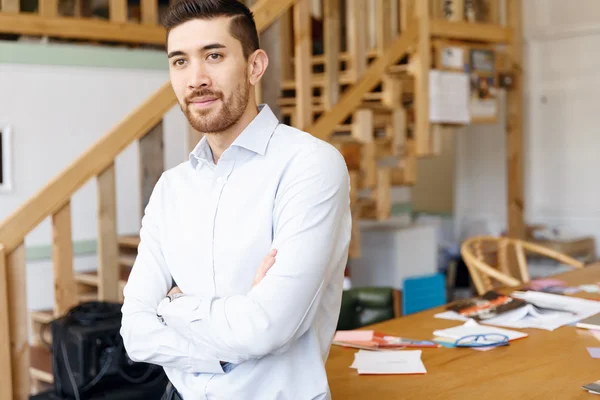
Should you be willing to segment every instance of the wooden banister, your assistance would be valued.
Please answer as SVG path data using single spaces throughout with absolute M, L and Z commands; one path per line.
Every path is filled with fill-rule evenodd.
M 71 224 L 71 206 L 69 200 L 52 216 L 53 236 L 53 260 L 54 294 L 55 298 L 54 317 L 60 317 L 78 303 L 77 292 L 73 272 L 73 246 Z
M 10 381 L 12 375 L 11 358 L 11 346 L 6 344 L 10 343 L 10 332 L 9 323 L 11 310 L 9 306 L 7 263 L 7 255 L 5 252 L 4 246 L 0 243 L 0 376 L 4 377 L 5 381 Z M 13 399 L 12 384 L 2 384 L 0 387 L 0 399 Z
M 99 281 L 98 288 L 98 297 L 100 301 L 111 301 L 115 302 L 119 300 L 119 290 L 118 286 L 119 274 L 119 260 L 117 218 L 115 166 L 113 162 L 103 171 L 97 176 L 98 223 L 98 257 L 99 261 L 98 276 Z

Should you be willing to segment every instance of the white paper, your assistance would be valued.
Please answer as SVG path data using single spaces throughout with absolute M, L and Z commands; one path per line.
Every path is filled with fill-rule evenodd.
M 432 333 L 436 336 L 454 339 L 456 340 L 466 336 L 490 334 L 498 334 L 505 335 L 511 340 L 519 339 L 528 336 L 526 333 L 485 325 L 481 325 L 470 318 L 465 324 L 442 330 L 437 330 Z
M 357 369 L 359 374 L 422 374 L 426 373 L 425 367 L 421 360 L 421 350 L 405 350 L 383 351 L 374 352 L 372 351 L 360 350 L 355 354 L 355 358 L 351 368 Z
M 531 304 L 502 314 L 500 316 L 479 322 L 480 324 L 522 329 L 529 328 L 534 328 L 552 331 L 562 326 L 572 324 L 596 314 L 600 313 L 600 302 L 561 295 L 539 292 L 529 291 L 527 292 L 515 292 L 511 294 L 516 298 L 520 298 Z M 448 311 L 434 315 L 437 318 L 451 320 L 465 321 L 469 319 L 453 311 Z M 549 308 L 553 310 L 544 309 Z
M 445 67 L 449 68 L 464 69 L 464 52 L 463 48 L 459 47 L 447 47 L 442 50 L 442 59 L 441 64 Z
M 430 70 L 429 77 L 429 89 L 430 121 L 436 123 L 445 123 L 468 124 L 471 120 L 470 116 L 469 95 L 469 79 L 467 73 L 435 70 Z

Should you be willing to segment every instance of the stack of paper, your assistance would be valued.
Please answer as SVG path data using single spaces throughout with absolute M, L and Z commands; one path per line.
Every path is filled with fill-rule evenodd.
M 458 326 L 442 330 L 437 330 L 433 332 L 436 337 L 448 338 L 456 340 L 468 336 L 476 335 L 497 334 L 507 336 L 509 341 L 527 337 L 528 335 L 522 332 L 489 326 L 479 325 L 475 320 L 468 320 L 465 324 Z
M 527 301 L 528 305 L 515 310 L 506 312 L 496 317 L 480 322 L 484 324 L 515 328 L 537 328 L 552 331 L 562 326 L 572 324 L 589 317 L 600 312 L 600 302 L 554 294 L 530 291 L 525 292 L 515 292 L 511 296 Z M 466 320 L 468 319 L 452 311 L 436 314 L 436 318 L 459 320 Z
M 425 374 L 426 370 L 424 365 L 421 360 L 421 350 L 393 351 L 383 351 L 375 352 L 364 350 L 360 350 L 355 354 L 355 358 L 351 368 L 357 369 L 359 374 Z

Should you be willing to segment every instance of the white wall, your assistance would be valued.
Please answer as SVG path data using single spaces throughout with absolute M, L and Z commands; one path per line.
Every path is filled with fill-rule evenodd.
M 166 71 L 52 66 L 12 65 L 0 64 L 0 120 L 13 125 L 13 193 L 0 193 L 0 220 L 5 218 L 123 118 L 169 78 Z M 136 233 L 139 227 L 141 213 L 138 174 L 138 152 L 137 143 L 128 147 L 116 160 L 118 231 L 122 233 Z M 96 181 L 91 179 L 72 198 L 72 227 L 74 240 L 96 239 L 97 220 Z M 28 294 L 28 306 L 33 309 L 51 308 L 53 303 L 52 286 L 52 266 L 50 261 L 28 262 L 27 274 Z M 186 151 L 185 143 L 186 125 L 181 111 L 176 106 L 165 116 L 165 167 L 170 168 L 184 160 Z M 47 245 L 52 241 L 50 222 L 48 218 L 26 238 L 26 246 Z M 97 261 L 95 254 L 75 258 L 76 270 L 96 269 Z
M 600 90 L 600 56 L 597 50 L 600 46 L 600 2 L 593 0 L 580 0 L 576 4 L 559 0 L 534 0 L 524 2 L 525 42 L 525 110 L 524 129 L 525 209 L 527 223 L 546 223 L 580 233 L 595 235 L 600 245 L 600 187 L 597 176 L 600 168 L 600 114 L 598 110 L 598 94 Z M 470 214 L 484 217 L 502 230 L 506 225 L 506 150 L 503 126 L 479 126 L 468 128 L 464 135 L 459 135 L 457 143 L 457 193 L 456 216 L 460 217 Z
M 13 125 L 13 193 L 0 194 L 0 220 L 6 217 L 128 114 L 168 79 L 167 72 L 118 69 L 20 65 L 0 65 L 0 86 L 3 94 L 0 98 L 0 121 L 5 121 Z M 126 233 L 137 232 L 140 220 L 137 142 L 125 150 L 116 160 L 118 226 L 119 232 Z M 72 199 L 73 238 L 77 240 L 96 238 L 96 181 L 91 179 Z M 185 119 L 177 106 L 165 117 L 165 167 L 171 167 L 184 160 L 185 152 Z M 50 225 L 48 219 L 27 237 L 26 245 L 51 243 Z

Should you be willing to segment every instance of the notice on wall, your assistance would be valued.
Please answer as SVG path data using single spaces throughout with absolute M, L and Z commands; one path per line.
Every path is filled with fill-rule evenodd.
M 429 80 L 430 113 L 430 122 L 439 123 L 466 124 L 470 123 L 469 100 L 469 79 L 468 74 L 461 72 L 430 70 Z

